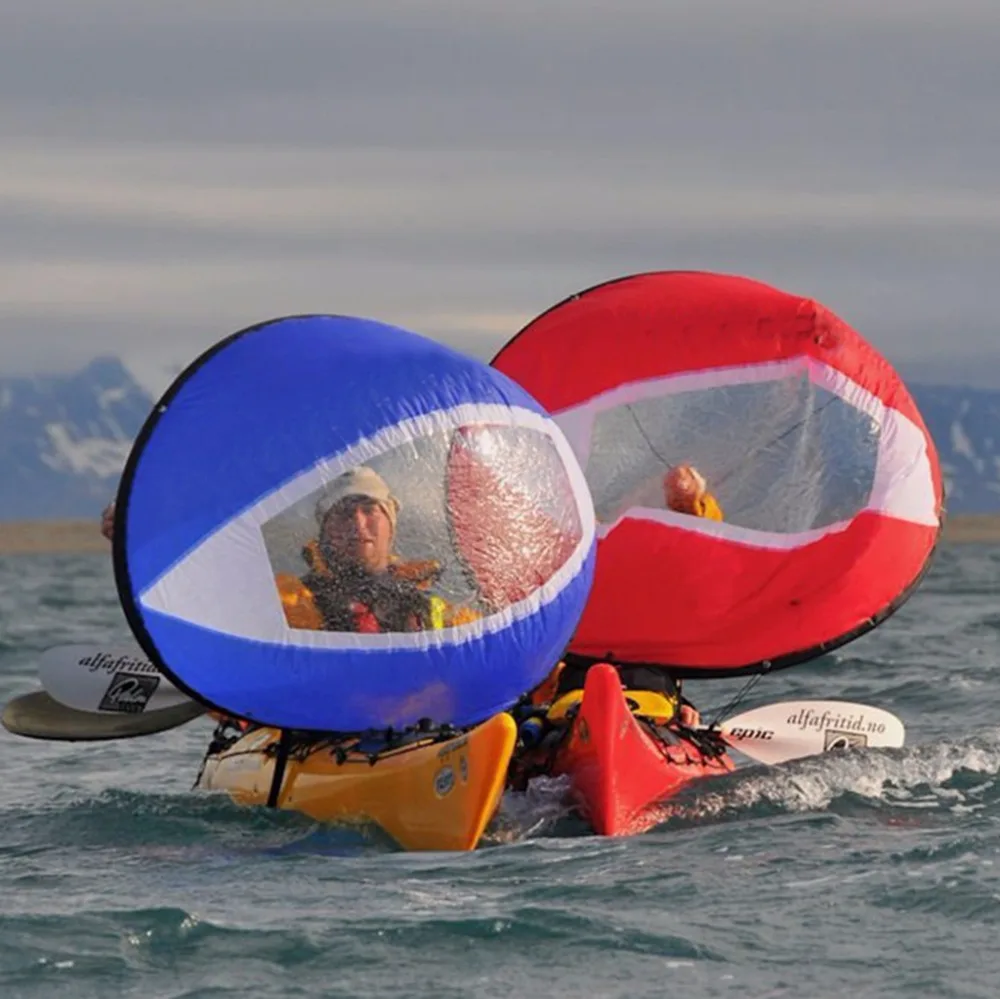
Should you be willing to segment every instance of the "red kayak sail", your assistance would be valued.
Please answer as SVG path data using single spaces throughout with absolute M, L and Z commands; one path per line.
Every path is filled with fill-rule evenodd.
M 695 272 L 655 272 L 615 280 L 571 297 L 532 321 L 494 358 L 493 365 L 516 380 L 554 415 L 583 466 L 596 508 L 599 539 L 595 582 L 569 651 L 582 656 L 661 665 L 678 676 L 720 676 L 759 672 L 803 662 L 863 634 L 899 607 L 922 577 L 939 535 L 943 505 L 942 480 L 935 446 L 906 386 L 887 360 L 843 321 L 818 302 L 741 277 Z M 697 493 L 697 502 L 680 503 L 670 488 L 678 475 L 689 499 Z

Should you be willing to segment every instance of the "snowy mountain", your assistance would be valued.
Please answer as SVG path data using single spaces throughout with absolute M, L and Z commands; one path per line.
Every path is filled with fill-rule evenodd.
M 977 513 L 1000 513 L 1000 391 L 953 386 L 918 384 L 910 387 L 938 448 L 946 486 L 947 507 L 950 514 Z
M 126 363 L 116 358 L 98 358 L 74 375 L 28 378 L 0 378 L 0 521 L 97 517 L 105 502 L 113 495 L 132 442 L 155 401 L 167 387 L 178 370 L 151 363 Z M 1000 391 L 938 385 L 916 384 L 910 386 L 938 447 L 946 479 L 949 513 L 1000 513 Z
M 151 396 L 117 358 L 98 358 L 73 375 L 26 378 L 0 378 L 0 520 L 25 520 L 96 517 L 114 491 L 134 438 L 150 410 Z

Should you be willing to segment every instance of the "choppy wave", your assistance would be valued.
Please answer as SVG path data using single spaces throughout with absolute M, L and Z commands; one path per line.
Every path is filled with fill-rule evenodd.
M 875 632 L 807 666 L 774 675 L 752 689 L 743 707 L 790 698 L 843 698 L 882 705 L 905 719 L 908 743 L 903 749 L 851 751 L 773 767 L 751 766 L 689 787 L 663 807 L 660 824 L 644 836 L 620 840 L 597 839 L 568 809 L 564 781 L 538 781 L 522 794 L 508 794 L 479 851 L 461 855 L 399 853 L 376 829 L 327 828 L 298 815 L 237 807 L 226 798 L 190 790 L 211 726 L 202 720 L 165 734 L 115 744 L 59 745 L 0 736 L 5 782 L 0 805 L 0 884 L 5 902 L 0 932 L 0 997 L 303 997 L 640 996 L 991 996 L 1000 970 L 994 938 L 1000 915 L 1000 549 L 956 547 L 943 550 L 924 586 L 902 610 Z M 4 699 L 33 688 L 36 654 L 50 644 L 73 641 L 120 641 L 127 636 L 105 559 L 0 559 L 0 693 Z M 742 683 L 703 681 L 684 689 L 708 714 L 736 694 Z

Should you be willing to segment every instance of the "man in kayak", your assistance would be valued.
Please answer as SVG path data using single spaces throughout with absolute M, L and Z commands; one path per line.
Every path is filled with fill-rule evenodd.
M 723 521 L 722 509 L 715 497 L 708 490 L 705 478 L 691 464 L 680 464 L 671 468 L 663 478 L 664 498 L 667 508 L 674 511 L 717 521 Z
M 286 572 L 276 575 L 276 583 L 288 624 L 293 628 L 370 633 L 414 631 L 445 628 L 473 620 L 479 615 L 468 608 L 454 607 L 428 591 L 441 570 L 437 562 L 404 562 L 393 552 L 400 504 L 383 478 L 367 466 L 351 469 L 329 484 L 315 506 L 319 535 L 302 550 L 308 571 L 300 577 Z

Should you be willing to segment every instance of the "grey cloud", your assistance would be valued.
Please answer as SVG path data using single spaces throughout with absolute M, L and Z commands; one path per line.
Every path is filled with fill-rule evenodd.
M 900 363 L 971 365 L 997 354 L 987 294 L 1000 253 L 1000 82 L 994 54 L 1000 41 L 1000 6 L 993 2 L 842 2 L 828 7 L 767 0 L 751 4 L 568 0 L 447 3 L 440 0 L 361 4 L 177 0 L 169 4 L 10 2 L 0 39 L 0 114 L 5 125 L 0 170 L 0 333 L 9 365 L 72 364 L 94 351 L 171 344 L 181 353 L 248 323 L 288 311 L 350 311 L 401 322 L 486 354 L 520 323 L 575 290 L 631 271 L 677 267 L 742 272 L 823 299 Z
M 665 149 L 680 139 L 720 152 L 752 141 L 756 161 L 799 160 L 810 140 L 907 141 L 965 135 L 963 125 L 978 115 L 983 148 L 1000 126 L 990 111 L 996 85 L 993 59 L 1000 15 L 977 4 L 941 6 L 897 4 L 895 17 L 866 16 L 859 4 L 803 17 L 787 4 L 625 4 L 601 10 L 587 4 L 284 4 L 280 7 L 218 2 L 157 11 L 112 4 L 85 7 L 58 5 L 64 19 L 36 19 L 28 12 L 0 38 L 0 94 L 45 122 L 86 130 L 121 134 L 204 138 L 221 133 L 232 139 L 318 143 L 335 147 L 367 142 L 439 145 L 448 141 L 502 144 L 561 142 L 626 141 L 637 149 Z M 800 149 L 767 150 L 766 137 L 798 133 Z M 947 155 L 947 145 L 926 150 L 933 160 Z M 751 6 L 753 17 L 737 15 Z

